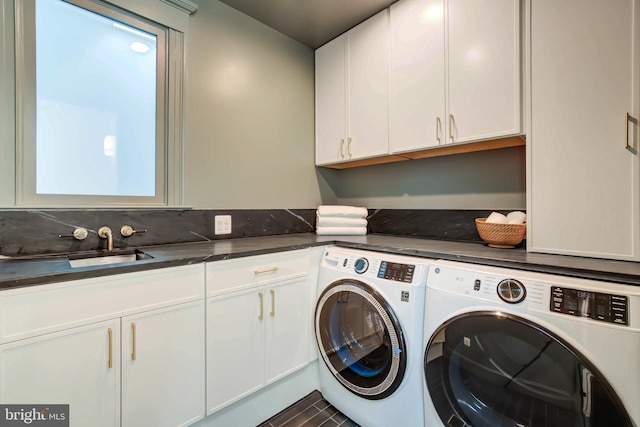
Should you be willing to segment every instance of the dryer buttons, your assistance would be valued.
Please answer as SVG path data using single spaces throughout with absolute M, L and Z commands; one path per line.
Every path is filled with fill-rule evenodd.
M 355 261 L 354 268 L 355 272 L 359 274 L 362 274 L 368 270 L 369 264 L 368 260 L 365 258 L 359 258 Z
M 521 302 L 525 299 L 526 295 L 526 289 L 522 283 L 514 279 L 504 279 L 498 283 L 497 288 L 497 292 L 499 297 L 504 301 L 511 304 L 516 304 Z

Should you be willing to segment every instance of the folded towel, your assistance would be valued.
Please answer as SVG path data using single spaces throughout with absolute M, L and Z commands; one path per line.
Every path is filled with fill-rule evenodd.
M 316 235 L 366 235 L 367 231 L 367 227 L 316 227 Z
M 367 208 L 361 207 L 343 206 L 333 205 L 320 205 L 317 210 L 317 214 L 321 216 L 341 217 L 360 218 L 366 218 L 368 214 Z
M 365 218 L 334 217 L 316 215 L 316 227 L 325 227 L 327 226 L 332 227 L 366 227 L 368 222 Z

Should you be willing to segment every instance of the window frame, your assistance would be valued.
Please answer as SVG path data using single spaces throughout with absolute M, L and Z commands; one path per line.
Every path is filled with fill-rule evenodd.
M 157 192 L 156 197 L 102 196 L 56 196 L 35 194 L 35 71 L 31 77 L 24 79 L 28 64 L 25 58 L 30 54 L 35 59 L 35 38 L 29 40 L 29 28 L 25 28 L 25 7 L 31 6 L 35 11 L 34 0 L 0 0 L 0 70 L 4 77 L 0 81 L 0 94 L 15 94 L 15 98 L 11 97 L 0 98 L 0 124 L 7 124 L 0 129 L 0 151 L 6 154 L 0 161 L 1 174 L 0 207 L 93 208 L 124 207 L 178 207 L 183 205 L 182 154 L 183 149 L 184 83 L 185 48 L 189 16 L 197 10 L 197 5 L 187 0 L 111 0 L 107 2 L 99 0 L 63 0 L 102 14 L 98 8 L 105 8 L 110 12 L 107 16 L 138 26 L 136 14 L 144 21 L 156 22 L 166 28 L 164 54 L 166 77 L 158 85 L 163 91 L 164 103 L 157 109 L 158 138 L 162 134 L 163 147 L 158 153 L 163 170 L 161 176 L 156 177 L 163 192 Z M 26 156 L 32 156 L 32 166 L 25 162 Z M 112 14 L 117 8 L 124 18 Z M 29 118 L 29 107 L 34 115 Z M 36 34 L 32 29 L 31 38 Z

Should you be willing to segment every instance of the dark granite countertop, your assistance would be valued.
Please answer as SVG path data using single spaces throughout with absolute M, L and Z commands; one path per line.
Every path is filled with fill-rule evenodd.
M 272 236 L 255 237 L 169 245 L 141 247 L 137 249 L 153 258 L 133 262 L 89 267 L 71 268 L 65 254 L 25 258 L 12 258 L 0 260 L 0 290 L 57 282 L 118 274 L 264 254 L 332 244 L 346 247 L 427 258 L 452 260 L 456 261 L 600 280 L 640 286 L 640 263 L 624 261 L 604 260 L 558 255 L 530 253 L 523 249 L 496 249 L 480 243 L 469 243 L 375 234 L 364 236 L 318 236 L 312 233 L 301 233 Z

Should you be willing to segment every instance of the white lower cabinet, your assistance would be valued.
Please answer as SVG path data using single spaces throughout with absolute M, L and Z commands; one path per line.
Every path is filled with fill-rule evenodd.
M 122 426 L 181 426 L 188 425 L 202 418 L 204 405 L 204 301 L 197 301 L 192 303 L 184 304 L 125 317 L 122 322 Z
M 70 426 L 120 426 L 120 318 L 0 345 L 0 401 L 4 404 L 70 404 Z
M 118 426 L 133 427 L 150 425 L 172 427 L 189 425 L 204 417 L 205 346 L 204 341 L 204 266 L 198 265 L 53 284 L 0 292 L 0 318 L 4 319 L 0 333 L 0 402 L 26 404 L 70 404 L 70 426 Z M 147 294 L 146 305 L 134 302 L 151 289 L 154 294 Z
M 207 268 L 207 288 L 211 297 L 207 298 L 207 414 L 210 414 L 309 364 L 309 336 L 311 317 L 309 310 L 309 259 L 307 250 L 274 255 L 262 256 L 224 262 L 210 263 Z M 256 278 L 251 281 L 247 273 Z M 233 281 L 242 277 L 244 281 Z

